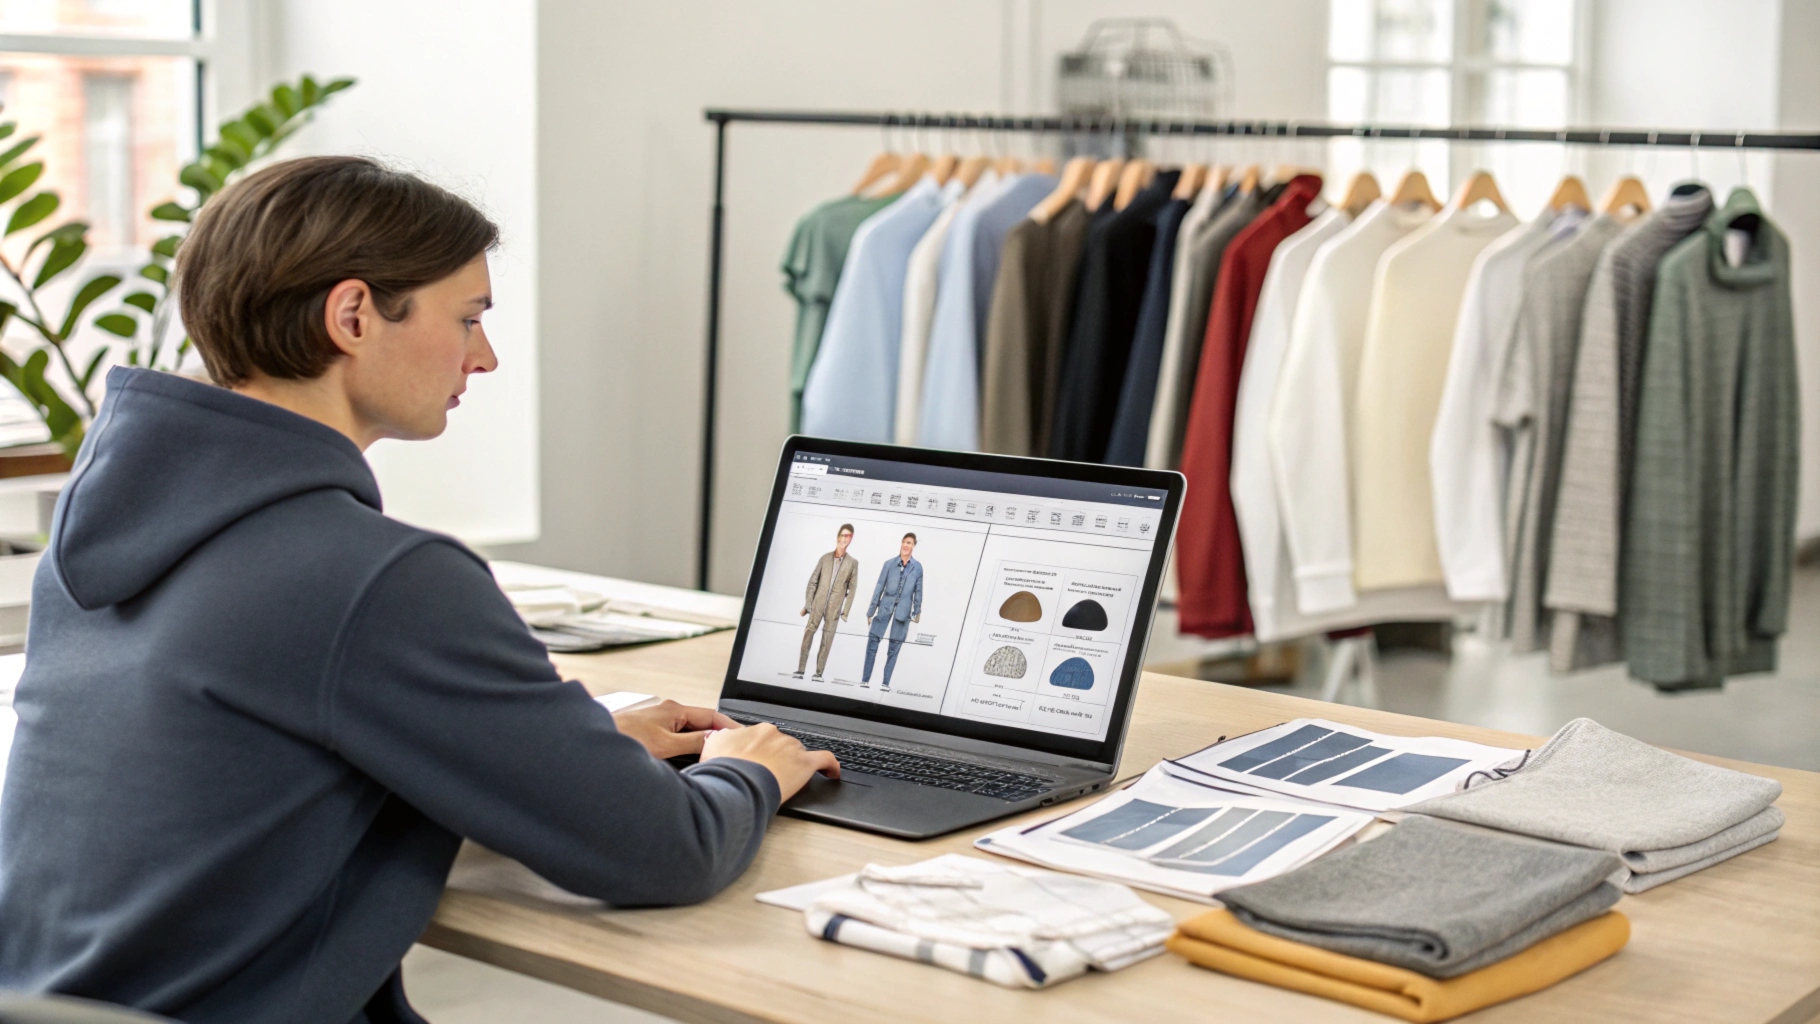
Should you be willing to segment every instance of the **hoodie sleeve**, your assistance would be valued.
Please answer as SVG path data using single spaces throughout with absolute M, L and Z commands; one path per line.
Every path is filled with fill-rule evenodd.
M 612 716 L 577 683 L 563 681 L 478 559 L 452 543 L 437 541 L 411 548 L 376 578 L 346 624 L 324 688 L 324 731 L 339 754 L 441 825 L 515 859 L 567 890 L 622 906 L 679 904 L 704 900 L 735 880 L 752 860 L 781 796 L 772 773 L 755 763 L 722 758 L 678 772 L 617 731 Z

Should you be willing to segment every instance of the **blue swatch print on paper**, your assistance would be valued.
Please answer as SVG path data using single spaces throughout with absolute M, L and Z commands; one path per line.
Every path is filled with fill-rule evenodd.
M 1078 657 L 1071 657 L 1059 664 L 1052 672 L 1049 680 L 1053 686 L 1072 689 L 1088 690 L 1093 687 L 1094 679 L 1091 667 L 1085 659 Z

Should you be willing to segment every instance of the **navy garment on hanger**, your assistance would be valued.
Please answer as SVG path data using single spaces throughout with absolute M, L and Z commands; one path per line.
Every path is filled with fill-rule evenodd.
M 1162 171 L 1121 210 L 1111 215 L 1101 230 L 1090 231 L 1079 276 L 1075 315 L 1052 426 L 1049 456 L 1078 461 L 1097 461 L 1105 454 L 1144 295 L 1161 212 L 1170 202 L 1180 171 Z

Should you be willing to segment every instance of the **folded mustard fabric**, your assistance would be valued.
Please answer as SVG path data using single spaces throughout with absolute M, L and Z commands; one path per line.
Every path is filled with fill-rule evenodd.
M 1442 1021 L 1549 987 L 1613 955 L 1627 943 L 1631 931 L 1627 917 L 1612 911 L 1561 932 L 1499 962 L 1444 981 L 1405 969 L 1349 956 L 1261 933 L 1239 922 L 1228 910 L 1212 910 L 1179 925 L 1166 947 L 1194 964 L 1244 978 L 1344 1002 L 1420 1024 Z

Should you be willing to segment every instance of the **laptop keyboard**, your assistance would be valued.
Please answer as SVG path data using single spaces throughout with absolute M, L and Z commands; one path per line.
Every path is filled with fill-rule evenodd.
M 801 741 L 807 749 L 829 751 L 835 754 L 843 769 L 918 784 L 977 794 L 1014 802 L 1042 794 L 1059 785 L 1059 780 L 922 754 L 907 752 L 820 734 L 789 725 L 778 724 L 779 730 Z M 751 725 L 759 720 L 736 715 L 735 719 Z

